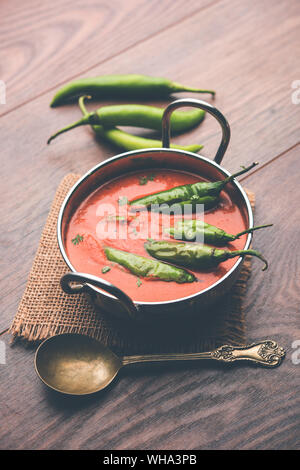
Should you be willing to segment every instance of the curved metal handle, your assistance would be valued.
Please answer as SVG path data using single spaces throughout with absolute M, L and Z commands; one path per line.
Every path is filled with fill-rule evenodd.
M 170 117 L 173 111 L 178 108 L 188 106 L 197 107 L 206 111 L 215 117 L 221 126 L 222 130 L 222 139 L 214 159 L 216 163 L 220 164 L 223 158 L 228 146 L 230 139 L 230 127 L 228 121 L 220 111 L 209 103 L 203 101 L 190 98 L 191 99 L 180 99 L 173 102 L 168 105 L 163 114 L 162 121 L 162 147 L 166 148 L 170 148 Z
M 102 289 L 115 296 L 126 310 L 131 318 L 135 318 L 137 316 L 138 312 L 137 308 L 130 297 L 121 290 L 109 282 L 98 277 L 93 275 L 82 273 L 76 273 L 70 272 L 64 275 L 63 275 L 60 281 L 61 287 L 65 293 L 70 294 L 74 294 L 88 291 L 88 284 L 98 287 Z M 74 281 L 78 285 L 73 286 L 69 283 L 74 283 Z
M 199 353 L 187 353 L 150 355 L 124 356 L 122 360 L 123 365 L 142 362 L 153 362 L 176 361 L 210 359 L 216 360 L 227 363 L 240 360 L 251 361 L 259 365 L 270 367 L 279 366 L 286 353 L 283 348 L 278 346 L 276 342 L 272 340 L 266 340 L 243 347 L 237 347 L 229 345 L 224 345 L 212 351 Z

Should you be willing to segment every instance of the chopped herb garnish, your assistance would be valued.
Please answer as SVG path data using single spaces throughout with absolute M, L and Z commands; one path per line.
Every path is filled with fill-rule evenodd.
M 125 196 L 121 196 L 122 197 L 119 197 L 118 201 L 119 205 L 122 205 L 120 206 L 128 204 L 129 201 L 127 197 Z
M 153 181 L 155 176 L 156 175 L 152 174 L 149 176 L 144 176 L 140 177 L 139 182 L 140 185 L 146 185 L 149 180 L 152 181 Z
M 104 266 L 102 269 L 102 273 L 104 274 L 111 270 L 112 269 L 108 266 Z
M 77 245 L 81 242 L 83 241 L 83 236 L 79 234 L 78 233 L 74 239 L 72 239 L 72 243 L 75 245 Z
M 142 185 L 143 185 L 147 184 L 148 180 L 149 179 L 145 176 L 142 176 L 139 180 L 139 184 Z
M 139 288 L 142 284 L 142 282 L 138 277 L 137 281 L 137 285 Z

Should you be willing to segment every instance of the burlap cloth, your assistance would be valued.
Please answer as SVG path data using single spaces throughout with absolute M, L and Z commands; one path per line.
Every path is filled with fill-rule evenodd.
M 48 216 L 29 277 L 26 288 L 10 330 L 14 338 L 20 337 L 29 341 L 36 341 L 44 339 L 55 334 L 70 332 L 87 334 L 99 340 L 119 353 L 128 354 L 163 352 L 195 352 L 211 349 L 226 343 L 239 344 L 245 344 L 245 324 L 242 303 L 250 273 L 250 260 L 246 259 L 239 278 L 229 293 L 198 318 L 179 325 L 169 324 L 167 330 L 156 325 L 152 328 L 131 324 L 122 324 L 94 308 L 87 294 L 66 295 L 60 288 L 60 277 L 69 270 L 61 257 L 56 238 L 56 228 L 58 213 L 64 199 L 69 190 L 78 179 L 79 175 L 69 173 L 62 181 L 57 191 Z M 250 202 L 254 207 L 254 194 L 248 191 Z

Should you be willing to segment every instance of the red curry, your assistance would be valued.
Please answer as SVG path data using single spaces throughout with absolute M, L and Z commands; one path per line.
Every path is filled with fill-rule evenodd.
M 78 272 L 91 274 L 104 278 L 124 291 L 135 301 L 155 302 L 172 300 L 195 294 L 213 284 L 227 273 L 238 260 L 232 259 L 220 264 L 215 270 L 207 272 L 193 271 L 199 282 L 181 284 L 143 278 L 139 279 L 121 266 L 107 260 L 104 251 L 104 246 L 109 246 L 150 258 L 144 247 L 145 241 L 149 238 L 170 240 L 163 230 L 167 227 L 172 226 L 178 216 L 144 211 L 134 214 L 130 213 L 130 209 L 126 201 L 181 185 L 192 183 L 199 181 L 199 177 L 190 173 L 180 171 L 163 169 L 145 171 L 132 173 L 117 178 L 101 186 L 82 202 L 75 212 L 70 220 L 66 236 L 66 250 L 71 263 Z M 192 216 L 201 218 L 208 223 L 224 229 L 228 233 L 235 234 L 246 229 L 244 217 L 238 207 L 225 191 L 221 191 L 220 202 L 217 207 L 203 214 Z M 245 246 L 247 234 L 227 246 L 230 250 L 241 249 Z

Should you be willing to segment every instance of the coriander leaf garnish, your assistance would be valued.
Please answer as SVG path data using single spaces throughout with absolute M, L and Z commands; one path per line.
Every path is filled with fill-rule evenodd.
M 142 284 L 142 282 L 138 277 L 137 281 L 137 285 L 139 288 Z
M 108 266 L 104 266 L 102 269 L 102 273 L 104 274 L 112 269 Z
M 148 180 L 149 179 L 145 176 L 142 176 L 139 180 L 139 184 L 142 185 L 143 185 L 147 184 Z
M 72 243 L 75 245 L 77 245 L 81 242 L 83 241 L 83 236 L 79 234 L 77 234 L 75 238 L 72 239 Z
M 139 182 L 140 185 L 144 185 L 147 184 L 148 181 L 153 181 L 155 176 L 156 175 L 152 174 L 149 176 L 144 176 L 140 177 Z

